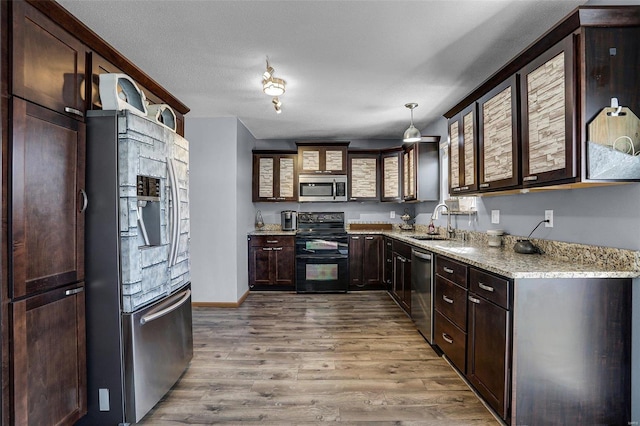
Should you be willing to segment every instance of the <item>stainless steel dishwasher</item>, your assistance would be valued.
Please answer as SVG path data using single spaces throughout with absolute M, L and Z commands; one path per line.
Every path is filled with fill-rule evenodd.
M 429 252 L 415 249 L 412 249 L 411 260 L 412 264 L 411 275 L 411 316 L 418 329 L 428 343 L 433 344 L 433 321 L 434 303 L 433 299 L 434 287 L 434 269 L 433 254 Z

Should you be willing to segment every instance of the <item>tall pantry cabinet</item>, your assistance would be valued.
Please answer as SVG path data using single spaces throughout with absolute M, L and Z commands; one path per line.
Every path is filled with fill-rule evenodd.
M 2 149 L 2 235 L 0 310 L 2 367 L 0 425 L 45 424 L 72 425 L 87 412 L 84 256 L 84 212 L 89 201 L 85 192 L 85 112 L 92 108 L 98 86 L 89 82 L 99 77 L 92 75 L 92 54 L 109 68 L 122 70 L 152 88 L 150 99 L 169 99 L 180 123 L 188 109 L 159 86 L 53 1 L 18 0 L 0 3 L 1 58 L 0 65 L 0 94 Z

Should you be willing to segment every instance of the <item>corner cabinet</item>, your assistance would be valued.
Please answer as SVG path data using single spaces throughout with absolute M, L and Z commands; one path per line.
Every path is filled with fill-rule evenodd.
M 296 165 L 297 157 L 295 152 L 253 151 L 253 167 L 252 198 L 253 202 L 296 201 L 298 198 L 298 175 L 296 172 Z
M 449 120 L 449 136 L 450 140 L 449 149 L 449 188 L 450 194 L 455 195 L 463 194 L 477 191 L 478 187 L 477 176 L 477 115 L 476 104 L 474 103 Z
M 384 237 L 381 235 L 362 235 L 349 235 L 349 263 L 350 279 L 349 290 L 378 290 L 384 288 Z
M 379 172 L 380 157 L 379 152 L 365 151 L 361 152 L 348 152 L 348 201 L 379 201 L 380 197 Z
M 576 87 L 574 75 L 574 38 L 579 36 L 570 35 L 526 66 L 520 72 L 521 113 L 522 117 L 522 173 L 523 187 L 567 181 L 574 181 L 577 176 L 577 168 L 576 157 L 577 149 L 574 137 L 574 108 L 576 104 Z
M 403 150 L 400 148 L 393 148 L 395 149 L 382 150 L 380 155 L 381 159 L 381 192 L 380 196 L 381 201 L 394 202 L 402 202 L 402 194 L 403 170 L 402 166 Z
M 518 111 L 517 76 L 513 75 L 490 91 L 478 101 L 479 167 L 479 190 L 484 191 L 491 191 L 514 188 L 520 184 L 520 157 L 518 125 Z
M 297 142 L 298 150 L 298 174 L 338 174 L 342 175 L 347 174 L 347 149 L 349 142 L 325 142 L 316 141 L 312 142 Z
M 428 136 L 423 138 L 423 142 L 412 143 L 403 145 L 404 150 L 402 160 L 403 186 L 403 201 L 435 201 L 439 200 L 439 144 L 440 136 Z M 425 142 L 424 139 L 430 139 Z

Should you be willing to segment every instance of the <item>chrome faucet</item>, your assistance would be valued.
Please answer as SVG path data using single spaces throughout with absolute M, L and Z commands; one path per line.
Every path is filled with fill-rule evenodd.
M 440 203 L 436 205 L 436 206 L 431 217 L 431 220 L 437 220 L 439 217 L 439 209 L 440 207 L 444 207 L 447 211 L 449 213 L 447 216 L 447 234 L 448 238 L 452 239 L 455 238 L 455 231 L 452 229 L 451 224 L 451 214 L 450 214 L 448 206 L 444 203 Z

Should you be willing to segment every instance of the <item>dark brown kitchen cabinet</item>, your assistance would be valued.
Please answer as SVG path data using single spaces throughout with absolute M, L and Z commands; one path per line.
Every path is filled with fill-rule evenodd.
M 519 110 L 517 90 L 517 76 L 513 75 L 491 90 L 478 101 L 478 127 L 479 183 L 479 191 L 492 191 L 501 189 L 516 188 L 520 183 L 520 150 L 518 120 Z
M 520 78 L 522 141 L 522 164 L 523 186 L 537 186 L 551 183 L 573 181 L 577 176 L 577 150 L 575 137 L 574 109 L 576 105 L 576 84 L 574 76 L 574 38 L 579 36 L 570 35 L 520 70 Z
M 382 150 L 380 155 L 381 159 L 381 180 L 380 201 L 402 202 L 402 192 L 403 188 L 402 184 L 403 168 L 403 152 L 402 148 L 393 148 L 395 149 Z
M 449 151 L 449 191 L 451 195 L 455 195 L 464 194 L 477 191 L 478 187 L 477 172 L 477 117 L 476 104 L 474 103 L 449 120 L 449 136 L 450 140 Z
M 410 315 L 411 311 L 411 245 L 395 240 L 394 239 L 392 249 L 392 282 L 390 291 L 392 296 L 403 309 Z
M 390 291 L 392 287 L 393 281 L 393 259 L 392 252 L 393 240 L 388 237 L 384 237 L 383 243 L 384 245 L 384 259 L 383 272 L 384 286 L 386 290 Z
M 467 275 L 468 269 L 467 265 L 453 260 L 441 255 L 437 255 L 435 265 L 435 281 L 434 304 L 435 311 L 434 322 L 434 342 L 448 358 L 463 374 L 466 370 L 467 330 L 467 295 L 468 279 Z
M 87 49 L 84 44 L 31 5 L 23 1 L 13 1 L 12 53 L 13 89 L 14 95 L 58 112 L 83 120 L 85 112 L 88 89 L 85 80 L 86 54 Z
M 403 174 L 402 185 L 403 190 L 402 195 L 403 201 L 437 201 L 439 198 L 439 171 L 439 136 L 424 136 L 422 142 L 403 144 L 402 171 Z
M 47 424 L 72 425 L 87 412 L 86 385 L 86 338 L 85 325 L 84 282 L 48 291 L 38 295 L 10 303 L 13 331 L 12 360 L 14 414 L 13 425 L 42 425 Z
M 297 158 L 295 152 L 253 151 L 253 167 L 252 198 L 253 202 L 297 201 L 298 197 L 298 174 L 296 171 L 296 164 Z
M 507 279 L 470 267 L 470 282 L 468 312 L 467 364 L 466 377 L 489 404 L 502 418 L 506 418 L 510 397 L 509 393 L 511 379 L 510 374 L 511 317 L 510 310 L 511 282 Z
M 348 151 L 348 199 L 351 201 L 379 201 L 380 197 L 380 155 L 379 151 L 364 151 L 354 152 Z
M 293 236 L 273 235 L 268 236 L 251 236 L 248 238 L 249 252 L 249 287 L 254 290 L 276 289 L 279 290 L 292 290 L 295 284 L 295 241 Z
M 378 290 L 384 288 L 384 237 L 381 235 L 362 235 L 349 235 L 349 261 L 350 281 L 349 290 Z
M 13 118 L 11 212 L 12 269 L 13 273 L 12 288 L 12 298 L 17 298 L 84 280 L 84 210 L 88 204 L 84 188 L 85 164 L 85 126 L 82 122 L 14 97 L 13 102 Z
M 297 142 L 298 150 L 298 174 L 338 174 L 342 175 L 347 174 L 347 149 L 349 142 L 323 142 L 316 141 L 312 142 Z

